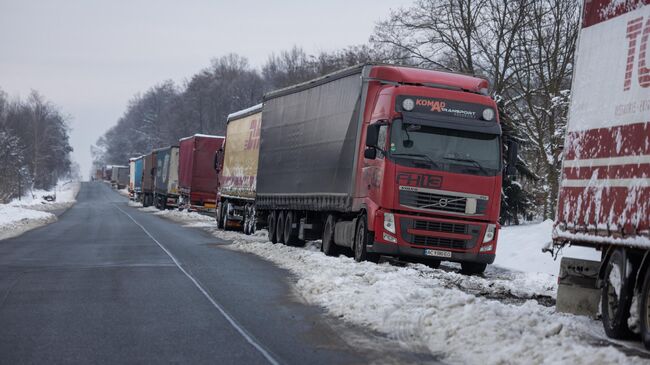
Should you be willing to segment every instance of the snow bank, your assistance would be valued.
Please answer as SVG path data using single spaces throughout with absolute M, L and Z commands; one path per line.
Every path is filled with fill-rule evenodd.
M 561 257 L 563 256 L 600 261 L 600 252 L 590 248 L 580 247 L 565 247 L 555 260 L 550 253 L 543 253 L 542 248 L 546 247 L 551 240 L 553 225 L 553 220 L 548 220 L 541 223 L 516 226 L 510 226 L 502 228 L 499 233 L 496 258 L 494 265 L 504 268 L 538 274 L 541 281 L 545 275 L 549 283 L 556 282 L 559 271 Z
M 35 190 L 28 193 L 19 199 L 15 199 L 8 204 L 11 206 L 29 209 L 49 212 L 55 210 L 66 209 L 73 205 L 76 201 L 76 197 L 80 188 L 80 183 L 77 181 L 60 181 L 53 190 Z M 57 198 L 53 201 L 49 201 L 44 198 L 47 196 L 54 196 Z
M 539 296 L 554 296 L 555 286 L 549 284 L 552 274 L 515 272 L 490 266 L 484 277 L 468 277 L 446 267 L 434 269 L 421 265 L 409 264 L 404 267 L 388 264 L 357 263 L 350 257 L 327 257 L 319 251 L 320 242 L 310 242 L 303 248 L 267 243 L 265 230 L 249 236 L 236 232 L 217 230 L 214 218 L 194 213 L 158 210 L 157 214 L 187 225 L 202 227 L 217 237 L 234 242 L 228 248 L 255 254 L 292 272 L 295 276 L 295 291 L 309 303 L 321 306 L 330 314 L 357 325 L 361 325 L 386 334 L 407 348 L 420 351 L 425 349 L 444 358 L 444 362 L 470 364 L 554 364 L 558 363 L 637 364 L 645 363 L 643 359 L 627 356 L 609 344 L 599 322 L 588 318 L 555 312 L 554 307 L 543 305 L 535 299 Z M 546 269 L 546 263 L 535 263 L 542 256 L 540 249 L 551 234 L 547 223 L 536 225 L 508 228 L 502 232 L 504 252 L 510 252 L 502 262 L 503 266 L 513 266 L 523 269 Z M 515 247 L 524 254 L 514 258 Z M 520 267 L 516 260 L 524 261 Z
M 80 183 L 75 181 L 60 181 L 54 189 L 49 191 L 43 190 L 35 190 L 30 192 L 25 196 L 20 199 L 16 199 L 7 204 L 0 204 L 0 240 L 17 236 L 27 231 L 57 221 L 56 215 L 49 212 L 66 209 L 76 202 L 75 198 L 80 188 Z M 53 201 L 49 201 L 44 198 L 49 196 L 57 198 Z
M 249 237 L 231 232 L 214 231 L 215 236 L 233 240 L 231 248 L 256 254 L 289 270 L 296 275 L 296 290 L 310 303 L 322 306 L 332 315 L 358 325 L 362 325 L 387 334 L 408 348 L 417 349 L 426 348 L 434 354 L 443 356 L 448 363 L 491 364 L 622 363 L 645 363 L 641 359 L 628 357 L 614 348 L 594 345 L 597 341 L 587 338 L 586 333 L 596 333 L 605 338 L 600 323 L 584 317 L 556 313 L 553 307 L 546 307 L 531 299 L 515 304 L 482 298 L 449 285 L 448 274 L 441 270 L 424 268 L 420 265 L 399 267 L 387 264 L 357 263 L 347 257 L 334 258 L 323 255 L 315 244 L 300 248 L 269 244 L 262 235 Z
M 27 231 L 37 227 L 51 223 L 57 220 L 55 214 L 4 204 L 0 204 L 0 240 L 17 236 Z

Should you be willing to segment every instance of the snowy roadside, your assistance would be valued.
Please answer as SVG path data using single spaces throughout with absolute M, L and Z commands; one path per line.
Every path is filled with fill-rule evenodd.
M 415 350 L 427 350 L 451 363 L 478 364 L 505 364 L 518 363 L 547 364 L 564 363 L 629 364 L 646 363 L 642 358 L 628 356 L 607 343 L 600 323 L 585 317 L 556 313 L 553 306 L 544 305 L 537 297 L 554 296 L 553 274 L 541 272 L 513 272 L 492 266 L 484 277 L 468 277 L 449 269 L 432 269 L 422 265 L 409 264 L 403 267 L 389 264 L 356 263 L 349 257 L 328 257 L 319 252 L 319 242 L 310 242 L 303 248 L 268 243 L 264 231 L 252 236 L 218 230 L 213 218 L 194 213 L 142 209 L 192 227 L 200 227 L 209 231 L 216 237 L 234 242 L 227 248 L 255 254 L 292 272 L 295 276 L 295 291 L 309 303 L 321 306 L 331 315 L 386 334 L 408 348 Z M 527 262 L 535 267 L 533 262 L 542 256 L 541 252 L 528 250 Z M 524 230 L 541 231 L 546 228 L 531 225 L 512 236 L 526 238 Z M 504 234 L 504 243 L 507 247 L 508 234 Z M 504 294 L 507 300 L 498 299 Z
M 61 182 L 51 191 L 38 190 L 32 192 L 27 196 L 14 200 L 7 204 L 0 204 L 0 240 L 18 236 L 27 231 L 57 221 L 57 216 L 50 212 L 66 209 L 73 205 L 80 186 L 79 182 Z M 43 198 L 56 193 L 56 201 L 48 201 Z

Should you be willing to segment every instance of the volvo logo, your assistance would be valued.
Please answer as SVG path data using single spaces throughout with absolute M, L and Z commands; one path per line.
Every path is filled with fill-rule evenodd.
M 439 198 L 438 205 L 440 207 L 446 207 L 448 204 L 448 199 L 446 198 L 441 198 L 440 200 Z

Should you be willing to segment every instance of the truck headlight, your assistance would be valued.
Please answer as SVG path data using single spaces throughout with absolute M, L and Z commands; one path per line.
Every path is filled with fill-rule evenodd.
M 413 99 L 407 98 L 408 99 L 404 99 L 402 103 L 402 108 L 406 111 L 411 111 L 414 109 L 415 105 L 415 103 Z
M 483 119 L 487 121 L 491 121 L 495 116 L 495 114 L 494 110 L 490 108 L 487 108 L 483 110 L 482 115 Z
M 493 240 L 495 235 L 496 225 L 494 224 L 488 224 L 486 230 L 483 241 L 484 244 Z
M 395 234 L 396 230 L 395 225 L 394 214 L 390 213 L 384 213 L 384 223 L 383 225 L 385 230 L 391 233 Z

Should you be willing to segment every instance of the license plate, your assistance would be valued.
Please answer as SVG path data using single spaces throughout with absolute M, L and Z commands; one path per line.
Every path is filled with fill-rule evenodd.
M 450 258 L 452 257 L 452 253 L 448 251 L 444 251 L 428 249 L 425 249 L 424 252 L 425 256 L 432 256 L 441 257 Z

